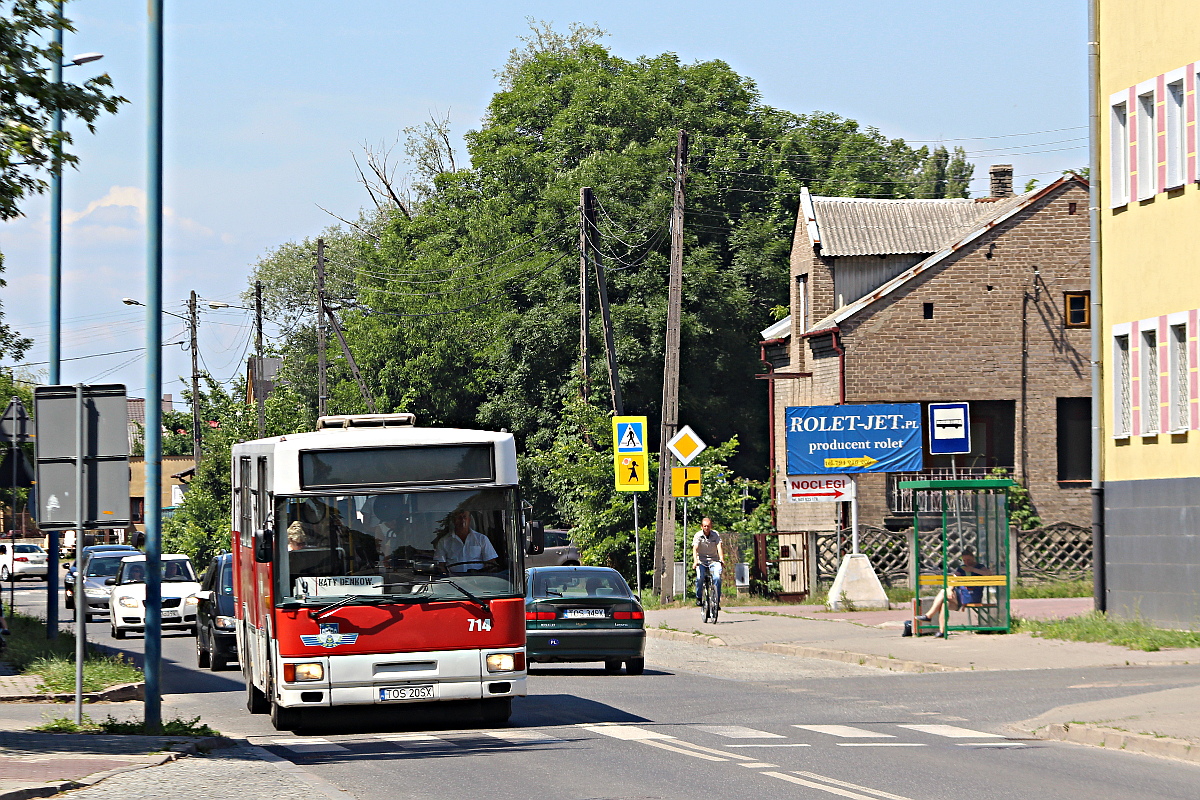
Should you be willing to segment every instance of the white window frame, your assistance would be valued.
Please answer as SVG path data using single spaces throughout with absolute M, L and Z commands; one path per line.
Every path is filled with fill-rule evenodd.
M 1112 396 L 1113 400 L 1112 435 L 1114 439 L 1128 439 L 1132 434 L 1132 412 L 1133 400 L 1132 395 L 1131 324 L 1114 325 L 1112 331 Z
M 1182 187 L 1186 180 L 1186 92 L 1185 69 L 1181 68 L 1167 73 L 1164 77 L 1165 95 L 1163 99 L 1165 116 L 1166 146 L 1166 177 L 1164 189 L 1168 190 Z
M 1157 95 L 1155 88 L 1156 79 L 1138 85 L 1135 92 L 1137 106 L 1135 120 L 1137 135 L 1137 162 L 1135 166 L 1137 173 L 1137 200 L 1151 199 L 1157 192 L 1157 142 L 1156 109 Z
M 1186 432 L 1190 425 L 1190 400 L 1188 382 L 1189 377 L 1188 356 L 1188 312 L 1178 312 L 1168 316 L 1168 352 L 1170 417 L 1168 425 L 1164 426 L 1173 434 Z
M 1164 429 L 1161 412 L 1159 363 L 1158 318 L 1153 318 L 1139 322 L 1139 379 L 1140 435 L 1150 437 L 1160 434 Z
M 1110 207 L 1116 208 L 1128 205 L 1130 184 L 1129 145 L 1127 93 L 1119 93 L 1110 96 L 1110 189 Z

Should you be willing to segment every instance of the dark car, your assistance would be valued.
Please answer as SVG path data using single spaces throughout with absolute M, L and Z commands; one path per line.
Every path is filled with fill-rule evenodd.
M 224 669 L 229 661 L 237 660 L 235 605 L 233 589 L 233 555 L 226 552 L 213 558 L 201 579 L 201 589 L 197 595 L 197 665 L 216 671 Z
M 643 608 L 621 575 L 610 567 L 535 567 L 527 570 L 526 607 L 527 657 L 529 662 L 580 662 L 603 661 L 607 672 L 618 673 L 623 661 L 628 674 L 641 674 L 644 670 L 645 629 Z
M 558 529 L 545 529 L 544 534 L 544 551 L 539 554 L 526 556 L 526 565 L 530 567 L 563 566 L 578 566 L 581 562 L 580 552 L 575 544 L 570 540 L 570 531 Z
M 129 545 L 111 544 L 85 546 L 79 551 L 78 556 L 72 563 L 62 565 L 66 572 L 64 576 L 65 608 L 74 609 L 74 596 L 77 567 L 85 565 L 87 560 L 93 553 L 109 551 L 125 551 L 126 555 L 139 552 L 136 548 Z

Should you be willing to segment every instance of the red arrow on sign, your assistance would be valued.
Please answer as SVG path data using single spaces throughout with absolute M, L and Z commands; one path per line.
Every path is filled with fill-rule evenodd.
M 836 490 L 832 492 L 799 493 L 795 492 L 790 493 L 792 497 L 821 497 L 828 496 L 836 498 L 842 496 L 844 493 L 840 491 Z

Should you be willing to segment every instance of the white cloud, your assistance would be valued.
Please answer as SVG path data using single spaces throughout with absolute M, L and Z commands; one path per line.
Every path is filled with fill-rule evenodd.
M 104 196 L 91 202 L 80 212 L 64 210 L 64 222 L 81 234 L 95 241 L 128 241 L 132 235 L 139 235 L 146 223 L 146 192 L 139 187 L 121 186 L 112 186 Z M 181 216 L 169 207 L 164 207 L 163 216 L 168 225 L 180 231 L 206 238 L 218 235 L 213 230 L 191 219 Z

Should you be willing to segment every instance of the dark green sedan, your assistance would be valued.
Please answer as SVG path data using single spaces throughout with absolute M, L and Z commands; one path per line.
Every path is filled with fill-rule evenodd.
M 607 672 L 617 674 L 624 662 L 627 674 L 636 675 L 644 671 L 645 628 L 643 608 L 621 575 L 613 569 L 600 567 L 536 567 L 526 570 L 526 605 L 527 655 L 529 662 L 582 662 L 603 661 Z

